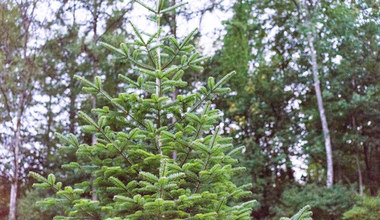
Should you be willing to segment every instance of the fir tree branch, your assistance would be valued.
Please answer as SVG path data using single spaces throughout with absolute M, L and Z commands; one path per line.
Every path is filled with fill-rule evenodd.
M 185 163 L 187 160 L 187 159 L 191 152 L 193 148 L 192 148 L 189 146 L 188 145 L 189 150 L 186 154 L 186 155 L 184 159 L 181 163 L 180 167 L 182 167 Z M 197 140 L 200 133 L 202 126 L 202 124 L 199 124 L 197 131 L 196 137 L 195 135 L 193 142 L 194 140 L 195 142 L 196 138 Z
M 195 33 L 198 29 L 196 28 L 197 29 L 193 30 L 181 45 L 180 44 L 176 53 L 167 64 L 164 65 L 162 69 L 163 70 L 170 66 L 174 60 L 179 54 L 183 48 L 187 44 L 186 41 L 188 42 L 190 39 Z
M 155 66 L 156 69 L 156 63 L 154 61 L 153 56 L 150 49 L 149 48 L 147 44 L 144 44 L 148 54 L 148 56 L 151 61 Z
M 79 208 L 90 216 L 97 220 L 101 220 L 101 219 L 97 214 L 95 215 L 92 213 L 86 210 L 82 207 L 79 207 Z M 43 181 L 48 184 L 49 184 L 49 186 L 57 192 L 61 191 L 60 190 L 60 189 L 56 187 L 57 186 L 53 184 L 48 181 Z M 74 201 L 74 199 L 69 197 L 69 196 L 64 194 L 61 196 L 63 196 L 71 203 L 75 202 Z
M 156 69 L 150 66 L 136 61 L 128 55 L 128 60 L 129 60 L 134 64 L 140 67 L 151 70 L 155 70 Z
M 141 35 L 138 31 L 136 27 L 135 27 L 131 21 L 129 21 L 129 22 L 134 30 L 136 34 L 137 34 L 147 51 L 149 59 L 150 59 L 154 66 L 155 69 L 156 67 L 156 63 L 154 62 L 153 55 L 152 56 L 151 51 L 148 47 L 148 44 L 144 41 Z
M 221 207 L 226 199 L 224 196 L 223 198 L 220 202 L 216 211 L 218 214 Z
M 122 157 L 130 164 L 131 167 L 134 164 L 129 160 L 128 156 L 127 156 L 123 153 L 121 149 L 118 148 L 116 144 L 112 141 L 112 139 L 108 137 L 108 136 L 104 131 L 102 128 L 98 128 L 99 132 L 101 132 L 105 138 L 106 138 L 108 142 L 114 146 Z
M 112 176 L 112 177 L 109 178 L 109 179 L 114 185 L 119 187 L 123 189 L 132 199 L 133 197 L 133 195 L 123 183 L 117 178 Z
M 179 53 L 182 49 L 183 48 L 179 48 L 176 52 L 177 53 L 173 55 L 170 61 L 167 61 L 169 62 L 165 64 L 162 68 L 162 70 L 164 70 L 171 65 L 174 60 L 178 55 Z
M 113 101 L 112 100 L 112 99 L 104 90 L 100 88 L 99 91 L 102 95 L 108 99 L 110 103 L 114 105 L 122 111 L 127 116 L 131 117 L 132 119 L 133 120 L 138 123 L 141 127 L 146 128 L 146 127 L 143 123 L 139 121 L 126 110 L 125 109 L 125 108 L 118 103 L 117 103 Z
M 212 155 L 211 151 L 213 148 L 216 142 L 217 137 L 219 133 L 220 128 L 219 125 L 216 129 L 211 141 L 210 146 L 210 150 L 207 154 L 207 156 L 204 166 L 200 172 L 205 171 L 207 168 L 208 164 L 210 161 L 211 153 Z M 194 193 L 198 193 L 196 192 L 199 190 L 200 182 L 201 182 L 199 178 L 199 172 L 198 174 L 198 180 Z
M 201 104 L 207 100 L 212 93 L 210 90 L 206 95 L 195 104 L 194 103 L 193 107 L 184 114 L 174 123 L 168 126 L 168 130 L 170 130 L 174 128 L 176 123 L 178 123 L 185 119 L 186 115 L 186 114 L 191 113 L 197 109 L 198 109 L 199 106 L 201 106 Z

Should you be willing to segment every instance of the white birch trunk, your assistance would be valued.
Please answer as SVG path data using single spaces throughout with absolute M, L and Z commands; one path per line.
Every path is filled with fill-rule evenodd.
M 319 112 L 321 120 L 324 137 L 325 143 L 325 147 L 327 163 L 327 175 L 326 186 L 330 188 L 333 184 L 333 166 L 332 149 L 330 135 L 324 108 L 323 104 L 322 93 L 321 93 L 319 77 L 318 70 L 318 66 L 316 56 L 316 52 L 314 46 L 312 37 L 310 32 L 308 32 L 307 37 L 309 45 L 311 52 L 312 66 L 312 70 L 314 81 L 314 86 L 316 94 Z M 307 20 L 306 24 L 310 24 Z
M 13 171 L 13 175 L 12 179 L 10 196 L 9 215 L 9 220 L 16 220 L 17 216 L 17 199 L 18 189 L 19 167 L 19 153 L 21 142 L 21 119 L 23 112 L 23 108 L 24 94 L 21 94 L 18 104 L 17 121 L 15 135 L 14 140 L 12 141 L 14 149 Z
M 323 132 L 325 144 L 326 157 L 327 165 L 327 171 L 326 186 L 330 188 L 333 184 L 334 175 L 333 172 L 333 165 L 332 148 L 331 143 L 330 134 L 325 113 L 325 110 L 323 104 L 322 92 L 321 91 L 318 70 L 318 65 L 316 55 L 316 51 L 314 47 L 313 39 L 312 34 L 314 28 L 310 26 L 312 25 L 308 19 L 309 15 L 308 10 L 306 6 L 306 2 L 304 2 L 305 11 L 306 15 L 304 19 L 305 19 L 305 23 L 306 27 L 311 27 L 311 31 L 307 31 L 307 38 L 310 49 L 311 62 L 312 68 L 312 72 L 314 80 L 314 85 L 317 101 Z

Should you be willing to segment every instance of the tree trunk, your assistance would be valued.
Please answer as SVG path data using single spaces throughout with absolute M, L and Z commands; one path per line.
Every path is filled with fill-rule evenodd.
M 11 195 L 10 198 L 9 216 L 9 220 L 16 220 L 17 208 L 17 197 L 18 185 L 18 181 L 16 180 L 12 180 L 11 190 L 10 195 Z
M 363 153 L 364 157 L 365 167 L 367 182 L 368 188 L 369 186 L 371 196 L 376 196 L 377 192 L 377 188 L 376 188 L 374 183 L 373 182 L 373 167 L 371 163 L 372 162 L 371 153 L 372 153 L 370 147 L 365 141 L 363 144 Z
M 316 52 L 314 48 L 312 37 L 310 32 L 308 32 L 307 35 L 308 40 L 311 52 L 312 64 L 312 70 L 314 81 L 314 86 L 316 94 L 319 112 L 321 120 L 324 137 L 325 141 L 325 145 L 327 164 L 327 175 L 326 186 L 330 188 L 333 184 L 333 164 L 332 151 L 330 135 L 326 118 L 325 111 L 323 104 L 322 94 L 321 92 L 319 79 L 318 72 L 318 66 L 316 56 Z
M 98 0 L 94 0 L 93 29 L 93 41 L 96 42 L 98 37 L 97 34 L 98 13 L 98 7 L 100 6 L 97 1 Z M 92 194 L 91 196 L 93 201 L 98 200 L 96 192 L 96 188 L 94 184 L 95 177 L 93 174 L 91 177 L 92 181 L 92 187 L 91 185 Z M 93 75 L 94 80 L 97 75 L 98 69 L 98 64 L 97 55 L 95 52 L 93 55 L 93 59 L 94 77 Z M 95 109 L 97 105 L 96 102 L 96 95 L 94 95 L 91 97 L 92 103 L 92 108 Z M 92 135 L 91 144 L 93 145 L 96 143 L 97 139 L 95 135 L 95 134 Z
M 311 56 L 312 62 L 311 61 L 312 67 L 312 72 L 314 80 L 314 86 L 316 94 L 318 106 L 324 137 L 325 142 L 325 146 L 327 165 L 327 171 L 326 186 L 330 188 L 333 184 L 334 175 L 333 172 L 333 161 L 330 134 L 325 113 L 320 85 L 318 70 L 318 65 L 316 56 L 316 52 L 314 47 L 313 40 L 311 33 L 313 31 L 307 31 L 307 38 L 310 49 Z M 308 17 L 309 16 L 308 11 L 306 7 L 306 2 L 305 4 L 305 10 L 306 14 L 305 19 L 305 23 L 306 27 L 311 27 L 312 24 L 309 22 Z
M 355 149 L 357 152 L 355 156 L 355 158 L 357 169 L 358 174 L 359 188 L 359 195 L 362 196 L 363 194 L 363 186 L 362 175 L 360 166 L 359 157 L 359 153 L 357 149 Z M 353 115 L 351 116 L 353 132 L 355 132 L 357 130 L 356 127 L 356 120 L 354 116 Z M 356 141 L 353 142 L 355 147 L 357 146 Z M 355 86 L 353 79 L 352 82 L 353 86 Z
M 10 198 L 9 213 L 9 220 L 16 220 L 17 216 L 17 198 L 18 190 L 19 168 L 19 153 L 21 142 L 21 119 L 23 112 L 23 110 L 24 94 L 21 94 L 21 95 L 18 102 L 18 107 L 16 127 L 15 136 L 13 142 L 14 153 L 13 168 L 13 176 L 11 186 Z
M 362 176 L 359 160 L 358 155 L 355 155 L 356 164 L 358 173 L 359 187 L 359 193 L 361 197 L 363 194 L 363 185 Z
M 173 36 L 177 39 L 177 34 L 176 17 L 176 10 L 173 10 L 171 15 L 169 19 L 170 19 L 169 23 L 170 27 L 170 31 Z M 175 101 L 178 93 L 178 90 L 179 89 L 175 88 L 172 94 L 173 101 L 174 99 Z M 177 159 L 177 152 L 175 149 L 173 152 L 172 158 L 175 160 Z M 171 0 L 170 7 L 175 6 L 176 4 L 176 0 Z M 172 123 L 174 124 L 176 120 L 174 116 L 172 119 Z
M 95 201 L 99 199 L 98 198 L 96 192 L 96 188 L 94 184 L 94 180 L 96 179 L 96 176 L 94 175 L 91 176 L 92 181 L 92 185 L 91 189 L 92 193 L 91 195 L 91 199 Z M 92 107 L 93 109 L 96 108 L 96 97 L 94 96 L 92 96 Z M 96 143 L 97 139 L 95 135 L 93 133 L 91 143 L 93 145 Z
M 16 220 L 17 210 L 17 201 L 18 183 L 18 163 L 15 162 L 14 165 L 14 175 L 12 179 L 10 196 L 9 215 L 9 220 Z M 19 147 L 15 147 L 17 150 L 15 148 L 15 161 L 18 160 L 18 156 L 16 156 L 16 152 L 18 155 L 18 148 Z M 17 145 L 16 143 L 15 145 Z
M 75 122 L 76 112 L 77 110 L 75 105 L 76 101 L 76 95 L 74 91 L 75 84 L 74 81 L 75 80 L 73 76 L 70 76 L 70 83 L 69 87 L 71 91 L 70 90 L 69 100 L 70 98 L 69 115 L 69 132 L 71 133 L 75 133 Z

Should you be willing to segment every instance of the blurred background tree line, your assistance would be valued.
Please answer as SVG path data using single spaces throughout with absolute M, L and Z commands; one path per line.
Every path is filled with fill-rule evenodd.
M 380 91 L 380 4 L 374 0 L 345 1 L 253 0 L 202 0 L 198 10 L 185 10 L 185 16 L 180 18 L 174 13 L 164 18 L 165 24 L 172 34 L 177 36 L 183 19 L 188 20 L 216 12 L 232 13 L 232 17 L 224 22 L 224 29 L 216 42 L 212 42 L 217 49 L 202 74 L 190 74 L 186 76 L 189 82 L 204 81 L 210 76 L 220 77 L 235 69 L 238 74 L 229 83 L 234 92 L 216 101 L 218 107 L 224 111 L 223 124 L 224 131 L 233 135 L 236 142 L 246 146 L 240 161 L 250 171 L 238 180 L 253 182 L 252 193 L 259 204 L 251 215 L 255 219 L 277 219 L 281 216 L 289 216 L 307 204 L 311 205 L 315 219 L 378 219 L 380 207 Z M 79 133 L 80 122 L 76 115 L 79 110 L 87 111 L 89 106 L 100 106 L 104 100 L 94 97 L 89 99 L 80 94 L 79 82 L 73 78 L 76 74 L 91 80 L 96 75 L 105 76 L 104 86 L 112 95 L 123 90 L 116 75 L 130 71 L 130 65 L 111 58 L 110 53 L 97 44 L 101 41 L 114 45 L 122 43 L 132 33 L 125 25 L 136 9 L 133 1 L 107 0 L 5 0 L 0 2 L 0 144 L 0 219 L 49 219 L 61 210 L 41 210 L 35 204 L 44 193 L 32 188 L 33 180 L 27 175 L 31 170 L 43 174 L 54 172 L 65 185 L 80 179 L 90 179 L 79 172 L 75 176 L 60 166 L 76 155 L 65 155 L 52 132 Z M 82 133 L 80 137 L 84 142 L 91 143 L 93 138 Z M 182 0 L 167 0 L 166 5 L 174 5 Z M 191 91 L 200 85 L 193 83 L 187 89 Z M 41 14 L 49 14 L 49 19 L 40 20 Z M 201 30 L 195 40 L 196 45 L 202 35 Z M 328 138 L 331 143 L 331 154 L 328 149 Z M 327 126 L 322 125 L 325 117 Z M 227 1 L 231 7 L 224 7 Z

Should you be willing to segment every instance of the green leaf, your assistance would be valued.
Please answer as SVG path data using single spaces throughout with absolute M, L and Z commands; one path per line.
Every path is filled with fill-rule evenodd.
M 178 41 L 173 37 L 175 36 L 170 36 L 169 39 L 174 46 L 176 46 L 177 49 L 181 48 L 180 47 Z
M 121 50 L 111 45 L 104 42 L 100 42 L 100 45 L 106 48 L 112 52 L 113 52 L 124 57 L 125 56 L 127 56 L 127 54 L 126 54 Z
M 129 52 L 127 45 L 128 44 L 122 43 L 120 45 L 121 51 L 125 54 L 123 55 L 128 56 Z
M 41 182 L 48 182 L 48 180 L 44 177 L 37 173 L 31 171 L 30 173 L 29 171 L 29 175 L 33 177 L 35 179 Z
M 132 181 L 131 181 L 127 184 L 126 188 L 128 189 L 132 189 L 136 187 L 138 184 L 138 182 L 134 180 Z
M 197 33 L 198 29 L 197 28 L 193 30 L 182 42 L 180 46 L 180 48 L 181 48 L 187 45 L 193 36 Z
M 141 73 L 145 74 L 154 78 L 156 77 L 156 73 L 153 71 L 146 69 L 142 68 L 138 68 L 135 70 Z
M 161 13 L 166 13 L 174 10 L 187 4 L 189 3 L 187 2 L 180 4 L 170 7 L 167 8 L 161 11 Z
M 197 52 L 193 53 L 189 58 L 188 61 L 191 63 L 197 58 L 199 57 L 199 53 Z
M 95 89 L 98 89 L 101 88 L 91 82 L 82 77 L 81 77 L 77 75 L 75 75 L 74 78 L 80 81 L 86 86 L 88 86 Z
M 98 131 L 98 129 L 92 125 L 85 125 L 81 126 L 81 129 L 83 132 L 91 134 Z
M 89 116 L 85 113 L 81 111 L 79 111 L 78 114 L 78 116 L 91 125 L 97 128 L 99 128 L 99 127 L 95 121 Z
M 127 189 L 125 185 L 120 180 L 115 177 L 112 176 L 107 179 L 116 186 L 124 189 Z
M 157 12 L 160 13 L 160 12 L 163 8 L 165 3 L 165 0 L 158 0 Z
M 213 134 L 211 139 L 210 142 L 210 149 L 211 149 L 215 146 L 216 142 L 216 138 L 218 137 L 220 129 L 220 126 L 216 127 L 214 134 Z
M 184 73 L 184 71 L 183 70 L 179 70 L 173 77 L 172 80 L 177 80 L 181 79 Z
M 214 89 L 215 81 L 214 77 L 209 77 L 208 80 L 208 86 L 212 91 Z
M 56 132 L 54 133 L 55 135 L 60 141 L 66 143 L 64 144 L 69 144 L 73 145 L 72 141 L 63 135 L 59 133 Z
M 156 37 L 158 33 L 157 32 L 153 34 L 148 40 L 146 44 L 149 45 Z
M 186 177 L 185 176 L 185 173 L 174 173 L 176 174 L 172 174 L 166 177 L 167 178 L 169 182 L 175 180 L 182 178 Z
M 193 147 L 197 148 L 197 149 L 201 150 L 206 153 L 210 153 L 210 148 L 203 144 L 204 143 L 196 142 L 196 141 L 192 143 Z
M 97 76 L 95 78 L 95 84 L 97 88 L 101 88 L 102 83 L 100 78 Z
M 213 92 L 217 94 L 223 94 L 231 92 L 231 89 L 229 88 L 216 88 L 218 89 L 214 89 Z
M 119 74 L 118 77 L 118 78 L 127 83 L 132 85 L 137 88 L 139 88 L 139 85 L 134 81 L 127 77 L 123 75 Z
M 133 53 L 132 56 L 135 61 L 141 53 L 141 50 L 140 49 L 136 49 Z
M 52 185 L 56 184 L 55 183 L 56 178 L 54 174 L 49 174 L 48 177 L 48 179 L 47 179 L 50 184 Z
M 115 195 L 114 197 L 114 201 L 118 202 L 122 202 L 135 203 L 134 199 L 124 196 L 119 195 Z
M 178 71 L 178 67 L 177 66 L 173 66 L 167 69 L 163 72 L 163 77 L 170 77 L 173 73 Z
M 138 0 L 133 0 L 145 8 L 154 13 L 156 13 L 156 11 L 145 4 Z
M 199 63 L 206 60 L 211 58 L 211 56 L 204 56 L 206 57 L 202 57 L 191 61 L 191 63 L 195 63 L 193 64 Z
M 192 113 L 187 113 L 186 112 L 185 117 L 191 120 L 192 121 L 199 123 L 201 122 L 199 118 L 199 117 Z
M 135 33 L 143 44 L 144 46 L 145 44 L 145 42 L 141 34 L 135 26 L 130 20 L 129 22 L 133 29 Z
M 48 189 L 52 186 L 50 184 L 46 183 L 34 183 L 33 186 L 34 187 L 38 189 Z
M 244 148 L 245 148 L 245 146 L 241 146 L 239 147 L 238 147 L 234 149 L 228 153 L 228 156 L 232 156 L 230 157 L 237 155 L 235 154 L 241 153 Z
M 218 88 L 228 82 L 228 80 L 236 74 L 236 73 L 237 72 L 233 71 L 229 73 L 220 80 L 215 86 L 215 88 Z
M 144 179 L 152 183 L 158 182 L 158 178 L 154 175 L 148 172 L 140 171 L 139 176 L 140 176 Z
M 181 65 L 185 65 L 188 59 L 189 58 L 185 55 L 183 55 L 181 59 Z
M 311 207 L 308 205 L 307 205 L 301 209 L 298 213 L 291 217 L 291 220 L 312 220 L 311 215 L 312 217 Z
M 201 66 L 191 64 L 189 67 L 193 70 L 196 71 L 202 71 L 205 69 Z

